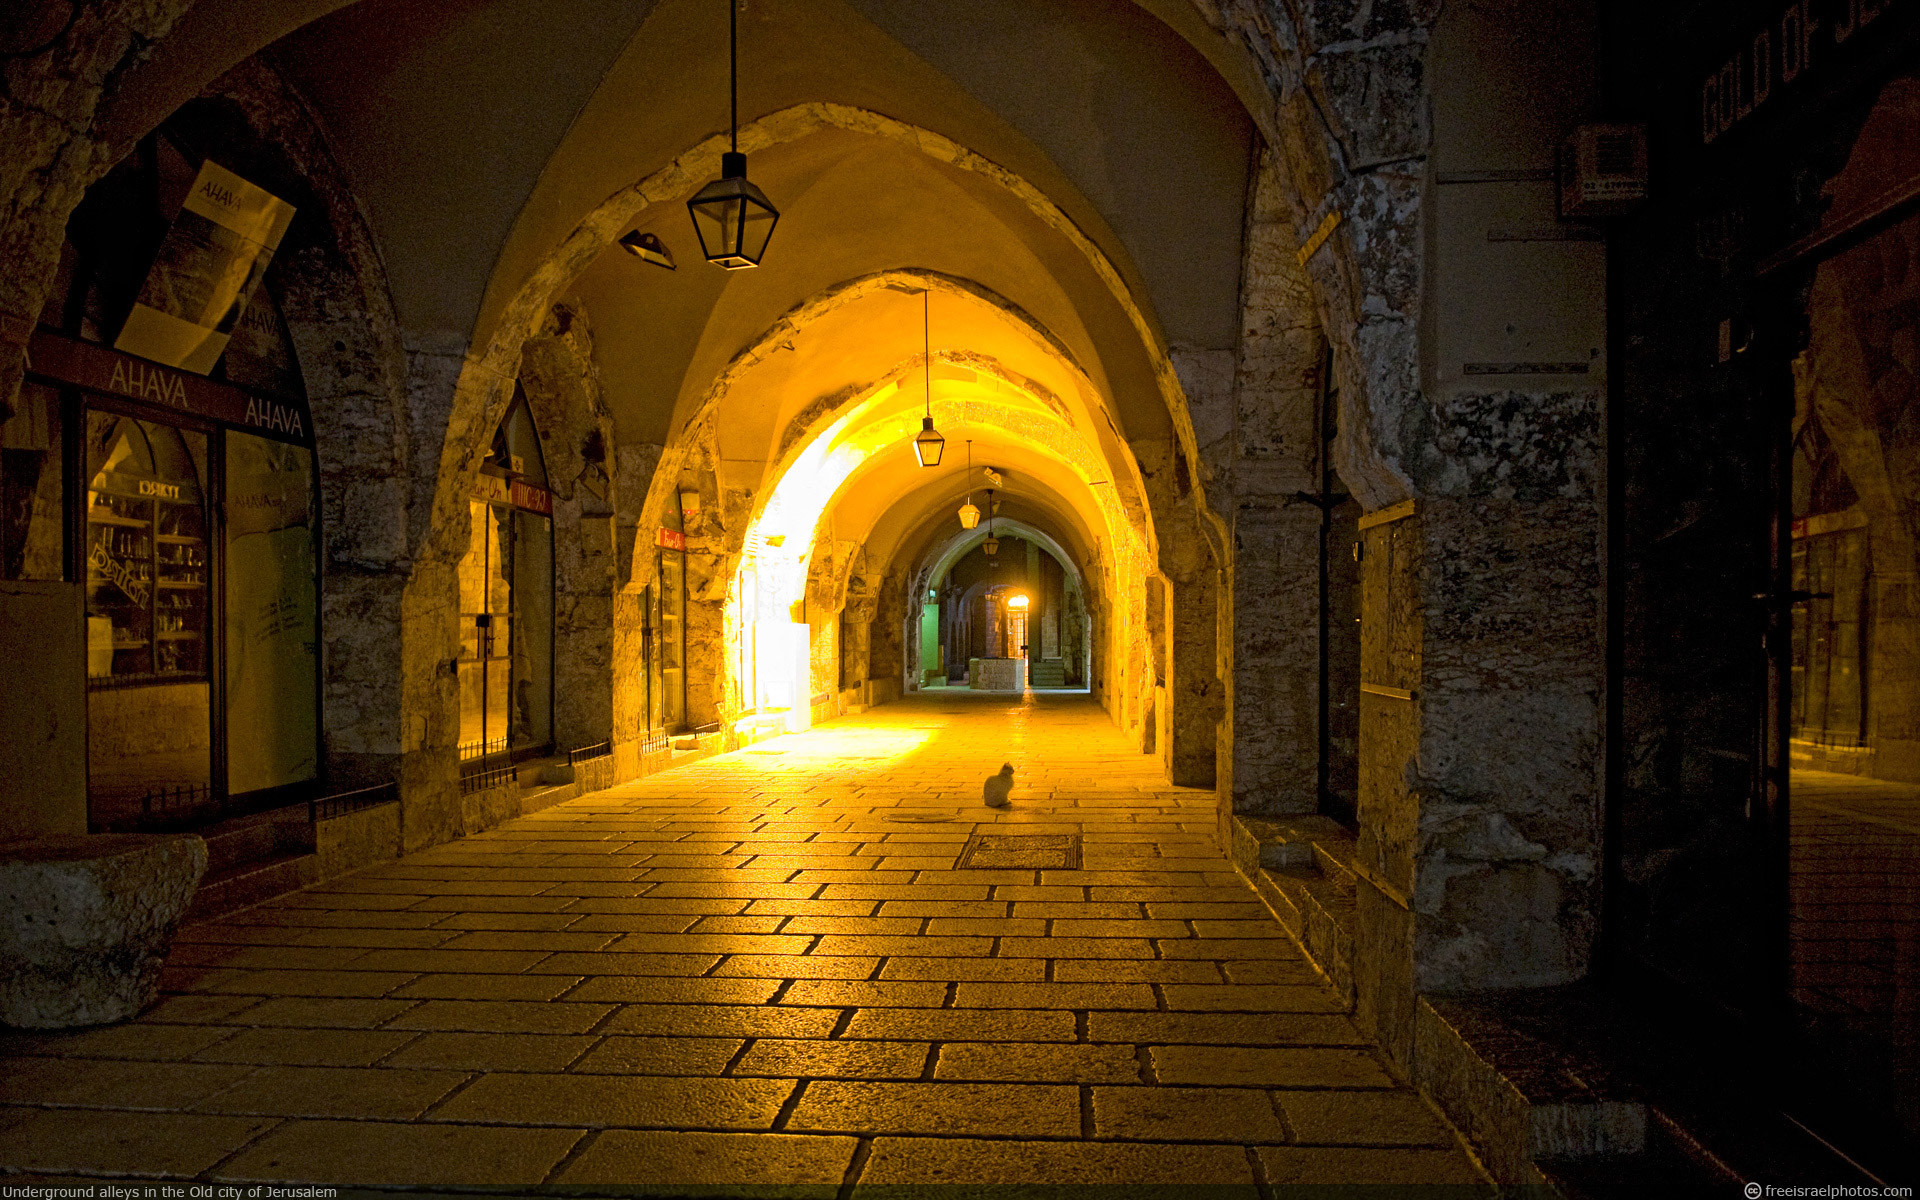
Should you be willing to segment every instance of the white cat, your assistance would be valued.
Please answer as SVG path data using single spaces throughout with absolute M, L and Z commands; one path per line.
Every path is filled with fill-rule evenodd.
M 1010 806 L 1009 794 L 1013 785 L 1014 769 L 1010 763 L 1004 763 L 999 773 L 986 779 L 983 786 L 983 795 L 986 805 L 993 808 L 1002 808 Z

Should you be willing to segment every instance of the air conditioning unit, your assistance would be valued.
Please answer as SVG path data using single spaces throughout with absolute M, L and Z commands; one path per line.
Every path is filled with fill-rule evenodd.
M 1562 220 L 1580 220 L 1624 215 L 1632 212 L 1647 199 L 1649 177 L 1646 127 L 1636 124 L 1594 124 L 1579 126 L 1560 148 L 1558 199 L 1559 215 Z

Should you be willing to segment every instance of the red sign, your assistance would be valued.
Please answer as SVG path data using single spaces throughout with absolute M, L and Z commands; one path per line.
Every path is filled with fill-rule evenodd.
M 522 510 L 551 517 L 552 513 L 552 497 L 550 492 L 540 487 L 509 479 L 483 471 L 475 477 L 473 498 L 484 503 L 507 504 Z
M 510 483 L 510 500 L 513 506 L 528 511 L 548 516 L 552 516 L 552 497 L 550 491 L 515 480 Z
M 683 551 L 687 548 L 684 533 L 662 527 L 658 532 L 656 538 L 656 545 L 660 547 L 679 551 Z

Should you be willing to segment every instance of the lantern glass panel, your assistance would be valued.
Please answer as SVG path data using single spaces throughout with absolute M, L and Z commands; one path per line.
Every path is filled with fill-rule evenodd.
M 932 428 L 928 418 L 928 427 L 923 429 L 914 441 L 914 450 L 922 467 L 934 467 L 939 465 L 944 452 L 945 439 Z
M 712 181 L 687 203 L 705 257 L 720 266 L 734 269 L 757 266 L 766 249 L 780 214 L 759 189 L 742 176 Z

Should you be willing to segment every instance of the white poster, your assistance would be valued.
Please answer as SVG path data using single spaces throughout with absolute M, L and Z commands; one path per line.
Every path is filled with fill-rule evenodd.
M 228 789 L 235 794 L 312 779 L 317 775 L 317 600 L 312 533 L 310 451 L 232 431 L 227 435 L 226 686 Z
M 206 375 L 226 348 L 233 329 L 293 218 L 294 207 L 209 160 L 204 162 L 180 214 L 169 228 L 136 302 L 114 348 L 160 363 Z

